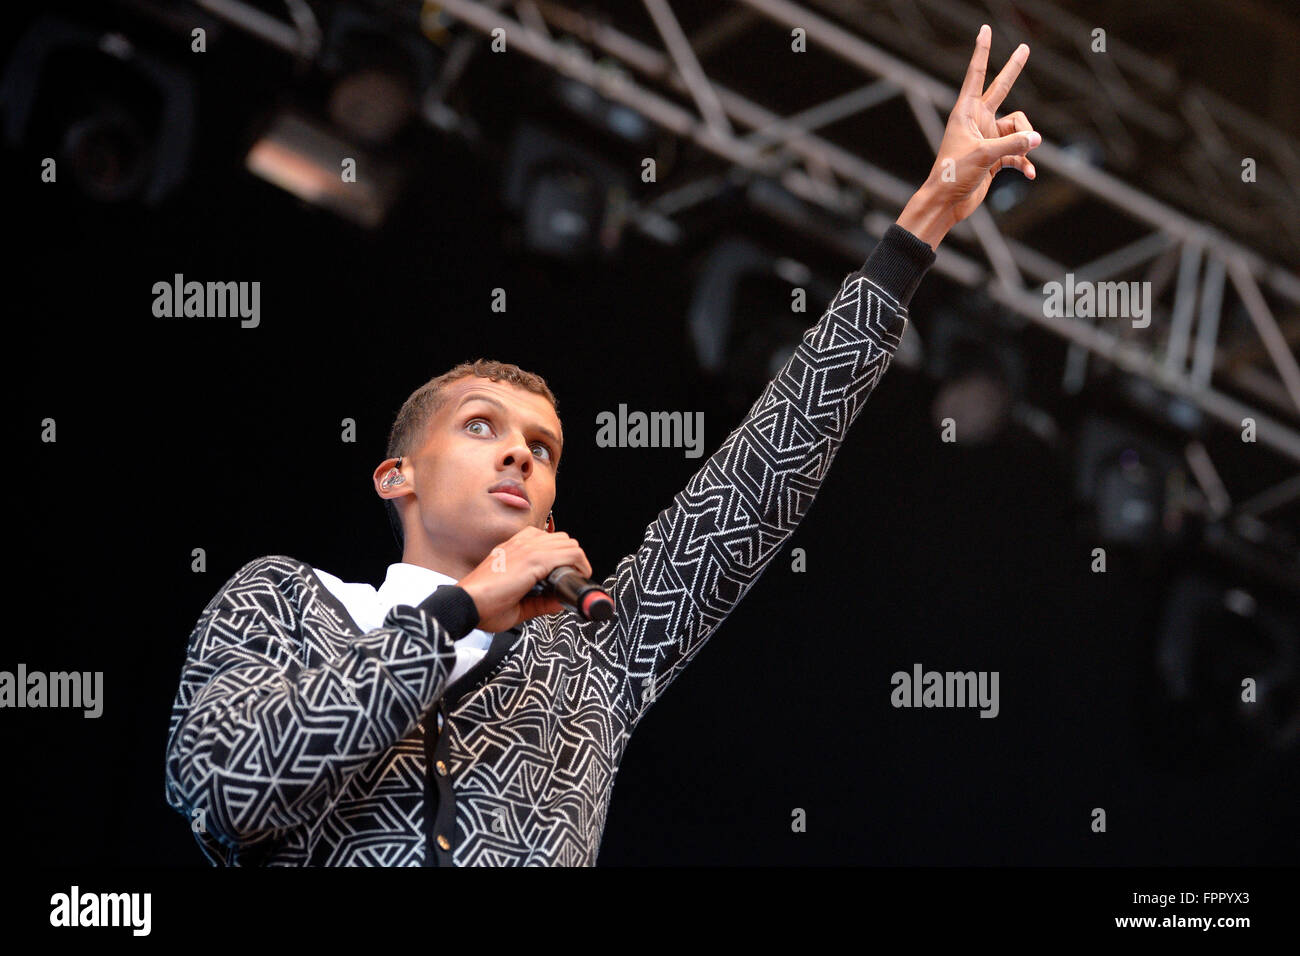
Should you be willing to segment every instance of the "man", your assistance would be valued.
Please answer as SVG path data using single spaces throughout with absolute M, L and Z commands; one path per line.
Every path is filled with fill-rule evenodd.
M 578 542 L 555 528 L 551 515 L 563 438 L 553 396 L 542 380 L 513 366 L 482 362 L 460 367 L 418 389 L 398 413 L 387 458 L 373 474 L 376 491 L 394 510 L 404 550 L 380 589 L 345 582 L 284 555 L 259 558 L 242 567 L 210 602 L 193 632 L 171 720 L 166 766 L 167 802 L 188 818 L 208 859 L 229 865 L 593 865 L 597 857 L 613 783 L 630 734 L 640 719 L 750 589 L 805 515 L 853 421 L 888 367 L 907 322 L 907 306 L 946 232 L 978 207 L 998 170 L 1009 165 L 1034 178 L 1027 154 L 1039 141 L 1022 112 L 997 120 L 996 113 L 1029 54 L 1020 46 L 986 93 L 982 90 L 992 31 L 984 26 L 930 175 L 859 270 L 848 275 L 829 307 L 734 431 L 647 528 L 641 544 L 601 583 L 617 606 L 614 620 L 587 622 L 552 598 L 528 596 L 532 586 L 559 565 L 593 574 Z

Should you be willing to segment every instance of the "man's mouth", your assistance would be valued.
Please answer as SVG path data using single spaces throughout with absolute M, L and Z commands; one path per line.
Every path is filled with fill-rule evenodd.
M 526 491 L 519 482 L 512 480 L 505 480 L 494 485 L 489 491 L 493 496 L 512 507 L 524 509 L 530 509 L 530 502 Z
M 528 510 L 530 506 L 529 502 L 524 498 L 518 495 L 505 491 L 495 491 L 490 493 L 494 497 L 512 507 Z

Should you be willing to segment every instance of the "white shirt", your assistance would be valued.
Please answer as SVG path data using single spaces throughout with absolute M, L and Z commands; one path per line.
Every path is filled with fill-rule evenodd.
M 319 579 L 342 604 L 362 631 L 369 631 L 382 626 L 389 609 L 398 604 L 414 606 L 419 604 L 440 586 L 457 583 L 454 578 L 431 569 L 407 563 L 395 563 L 388 566 L 386 578 L 378 590 L 368 583 L 349 583 L 317 568 L 312 568 Z M 476 628 L 456 641 L 456 663 L 446 683 L 450 685 L 480 661 L 489 649 L 493 635 Z M 438 714 L 438 726 L 442 726 L 442 717 Z

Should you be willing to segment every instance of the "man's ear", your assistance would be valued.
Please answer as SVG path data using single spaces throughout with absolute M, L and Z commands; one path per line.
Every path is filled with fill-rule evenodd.
M 377 494 L 382 498 L 393 499 L 410 493 L 414 490 L 409 475 L 405 472 L 409 471 L 409 464 L 403 466 L 402 458 L 390 458 L 384 460 L 373 472 L 372 481 Z

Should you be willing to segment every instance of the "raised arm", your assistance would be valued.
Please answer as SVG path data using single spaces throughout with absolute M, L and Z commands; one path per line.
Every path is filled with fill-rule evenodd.
M 819 321 L 807 331 L 792 356 L 756 400 L 745 417 L 646 530 L 640 548 L 622 559 L 604 586 L 616 602 L 616 619 L 599 638 L 612 642 L 608 654 L 627 678 L 626 692 L 621 696 L 635 722 L 665 689 L 754 584 L 806 514 L 855 418 L 887 369 L 907 323 L 906 304 L 935 255 L 929 246 L 898 226 L 891 227 L 859 272 L 849 274 Z
M 854 420 L 888 368 L 908 321 L 907 306 L 947 231 L 978 208 L 998 170 L 1013 167 L 1032 180 L 1036 172 L 1025 155 L 1042 140 L 1020 111 L 998 120 L 996 113 L 1028 57 L 1028 46 L 1019 46 L 987 91 L 982 90 L 992 33 L 986 25 L 980 31 L 968 70 L 929 176 L 858 271 L 848 275 L 820 320 L 807 331 L 795 353 L 762 392 L 742 421 L 646 530 L 641 546 L 622 560 L 603 586 L 616 599 L 617 619 L 591 635 L 624 685 L 621 700 L 635 723 L 755 583 L 806 514 Z
M 171 718 L 166 758 L 166 799 L 179 813 L 201 819 L 205 833 L 227 848 L 247 848 L 317 817 L 339 793 L 352 774 L 411 732 L 421 716 L 439 699 L 455 661 L 454 641 L 469 631 L 478 618 L 467 595 L 458 588 L 440 588 L 418 606 L 394 606 L 381 627 L 354 638 L 339 627 L 327 655 L 307 652 L 301 622 L 318 596 L 303 581 L 300 563 L 280 555 L 250 561 L 228 581 L 206 607 L 192 633 Z

